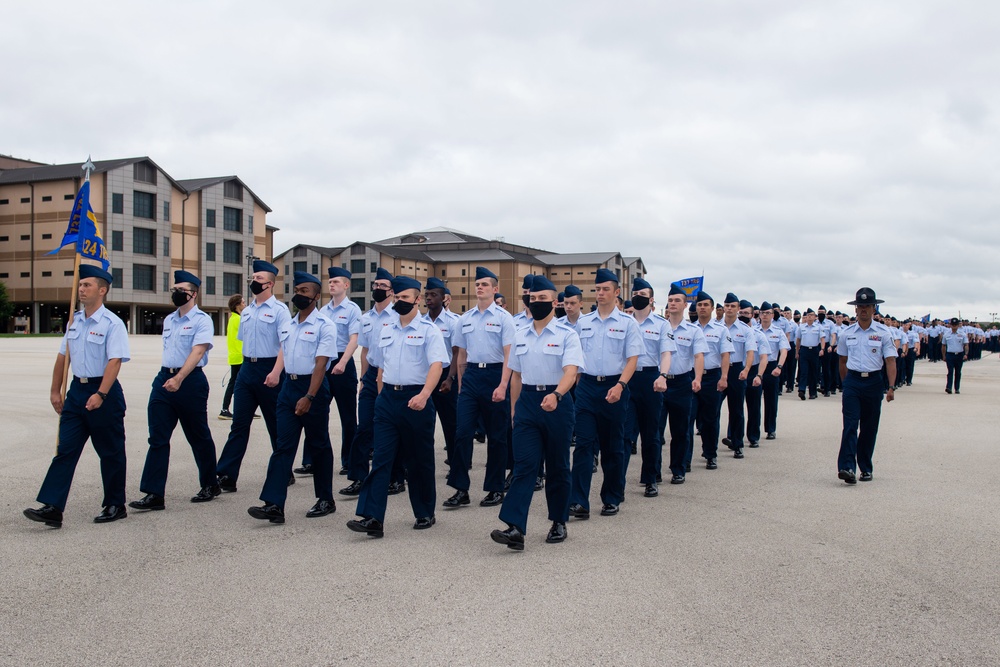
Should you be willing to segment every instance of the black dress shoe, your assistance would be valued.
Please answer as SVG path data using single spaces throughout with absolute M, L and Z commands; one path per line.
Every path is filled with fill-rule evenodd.
M 507 529 L 502 531 L 498 529 L 491 532 L 491 539 L 497 543 L 505 545 L 512 550 L 523 551 L 524 547 L 524 535 L 515 527 L 512 526 Z
M 132 501 L 128 503 L 129 507 L 140 510 L 147 510 L 151 511 L 156 510 L 165 510 L 164 498 L 153 494 L 148 494 L 141 499 L 136 501 Z
M 674 474 L 671 479 L 671 484 L 683 484 L 685 481 L 685 475 L 678 475 Z
M 287 486 L 291 486 L 295 484 L 296 482 L 296 478 L 295 480 L 294 474 L 290 474 L 290 477 L 288 481 Z
M 544 489 L 545 483 L 545 478 L 542 476 L 538 476 L 535 483 L 534 487 L 534 491 L 540 491 Z
M 661 473 L 657 473 L 656 476 L 656 483 L 658 484 L 663 482 L 662 474 Z
M 873 477 L 872 472 L 862 472 L 859 477 L 859 481 L 863 482 L 867 482 L 872 481 Z
M 768 432 L 766 435 L 766 440 L 775 440 L 776 438 L 776 433 L 774 432 Z
M 656 483 L 650 483 L 645 485 L 644 496 L 648 498 L 657 497 L 658 495 L 658 487 Z
M 749 442 L 749 448 L 757 448 L 759 447 L 759 443 L 757 441 L 751 440 Z
M 731 450 L 735 450 L 736 448 L 733 444 L 730 438 L 722 438 L 721 442 L 722 442 L 723 445 L 727 447 Z
M 685 472 L 691 472 L 691 466 L 690 464 L 686 464 L 685 467 Z
M 94 523 L 107 523 L 119 520 L 127 517 L 127 510 L 122 506 L 117 506 L 111 505 L 103 508 L 102 512 L 94 518 Z
M 574 518 L 581 520 L 588 520 L 590 515 L 589 509 L 584 508 L 582 505 L 576 503 L 569 505 L 569 515 Z
M 274 504 L 269 503 L 259 507 L 256 506 L 248 508 L 248 514 L 255 519 L 266 520 L 276 524 L 283 524 L 285 521 L 283 509 Z
M 49 505 L 44 505 L 39 508 L 30 508 L 23 510 L 24 516 L 33 521 L 44 523 L 47 526 L 55 528 L 62 528 L 63 513 L 53 506 Z
M 950 388 L 946 388 L 946 390 L 945 390 L 947 394 L 952 394 L 952 390 Z
M 830 395 L 831 395 L 829 391 L 825 391 L 824 393 L 823 391 L 823 396 L 826 397 L 830 397 Z
M 405 491 L 406 489 L 405 482 L 393 482 L 388 485 L 387 495 L 396 495 Z
M 734 458 L 737 459 L 743 459 L 744 455 L 743 448 L 736 448 L 734 451 Z
M 340 475 L 346 476 L 349 472 L 347 467 L 346 466 L 342 466 L 338 472 L 339 476 Z
M 957 389 L 956 388 L 955 393 L 956 395 L 960 395 L 960 391 Z
M 456 508 L 462 506 L 466 506 L 470 504 L 470 498 L 468 492 L 463 490 L 459 490 L 454 494 L 442 503 L 443 506 L 449 508 Z
M 509 491 L 510 486 L 513 478 L 513 474 L 512 470 L 507 473 L 504 481 L 503 488 L 503 492 Z
M 817 399 L 817 395 L 816 394 L 812 394 L 810 395 L 809 396 L 809 400 L 813 400 Z
M 236 492 L 237 490 L 236 481 L 227 475 L 223 475 L 218 478 L 218 483 L 222 491 L 228 493 Z
M 417 518 L 413 526 L 413 529 L 420 530 L 427 529 L 435 525 L 436 521 L 436 517 L 430 516 L 432 517 L 423 517 Z
M 838 478 L 846 482 L 847 484 L 852 485 L 858 483 L 854 472 L 849 470 L 840 470 L 838 473 Z
M 714 470 L 718 468 L 717 459 L 713 457 L 713 458 L 708 459 L 706 465 L 706 469 L 710 470 Z
M 306 512 L 306 518 L 313 518 L 325 516 L 336 511 L 336 506 L 334 500 L 318 500 L 312 508 Z
M 486 433 L 478 431 L 474 435 L 474 439 L 476 442 L 481 444 L 486 442 Z
M 384 534 L 383 524 L 374 518 L 367 517 L 359 520 L 355 519 L 347 522 L 347 526 L 351 531 L 366 533 L 369 537 L 382 538 Z
M 490 492 L 479 502 L 480 506 L 489 507 L 500 505 L 504 498 L 504 493 L 500 492 Z
M 800 400 L 805 401 L 806 399 L 805 391 L 799 391 L 798 394 Z
M 553 523 L 548 533 L 545 541 L 548 543 L 560 543 L 566 540 L 567 536 L 567 531 L 566 524 L 562 522 L 553 522 Z
M 217 484 L 201 488 L 197 494 L 190 499 L 192 503 L 199 503 L 208 502 L 220 495 L 222 491 L 220 486 Z
M 293 474 L 304 475 L 313 475 L 313 466 L 310 464 L 305 464 L 300 467 L 293 470 Z
M 619 514 L 619 505 L 615 504 L 605 503 L 602 507 L 600 514 L 603 516 L 613 516 Z
M 630 441 L 630 447 L 631 455 L 637 455 L 637 443 L 634 441 Z
M 350 485 L 338 491 L 339 494 L 349 496 L 355 496 L 359 495 L 362 484 L 360 481 L 353 481 Z

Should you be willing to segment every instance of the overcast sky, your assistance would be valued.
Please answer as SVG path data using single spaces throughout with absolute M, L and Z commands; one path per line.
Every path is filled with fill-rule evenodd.
M 440 225 L 555 252 L 614 251 L 643 257 L 655 287 L 704 272 L 707 292 L 792 305 L 846 309 L 858 286 L 872 286 L 891 314 L 980 317 L 999 310 L 1000 125 L 998 115 L 1000 4 L 980 1 L 703 2 L 276 2 L 49 2 L 8 4 L 3 11 L 3 97 L 0 106 L 0 153 L 58 163 L 148 155 L 176 179 L 237 174 L 272 208 L 276 252 L 302 242 L 331 246 L 383 238 Z

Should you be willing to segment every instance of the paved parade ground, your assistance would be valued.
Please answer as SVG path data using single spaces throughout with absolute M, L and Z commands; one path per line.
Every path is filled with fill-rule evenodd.
M 384 540 L 374 540 L 347 530 L 356 501 L 337 495 L 337 513 L 314 520 L 303 516 L 315 500 L 309 477 L 289 489 L 285 526 L 253 520 L 245 510 L 258 502 L 270 448 L 263 422 L 256 420 L 238 491 L 198 506 L 187 501 L 199 488 L 193 458 L 180 430 L 176 431 L 164 512 L 131 512 L 125 521 L 95 526 L 102 497 L 98 458 L 89 445 L 80 462 L 60 531 L 25 520 L 21 510 L 32 505 L 55 447 L 57 420 L 47 398 L 58 338 L 4 338 L 0 344 L 5 376 L 0 389 L 3 435 L 0 444 L 0 662 L 4 665 L 507 665 L 1000 665 L 1000 518 L 997 476 L 1000 469 L 1000 364 L 995 354 L 965 365 L 961 396 L 944 394 L 945 363 L 917 362 L 914 383 L 883 408 L 872 483 L 847 486 L 835 475 L 840 433 L 840 396 L 802 402 L 793 394 L 780 398 L 778 437 L 734 461 L 722 447 L 717 471 L 706 471 L 698 458 L 684 485 L 663 484 L 658 498 L 643 498 L 637 457 L 630 466 L 626 500 L 618 516 L 569 521 L 567 542 L 548 546 L 544 496 L 534 496 L 524 553 L 516 553 L 490 541 L 489 532 L 500 526 L 496 508 L 478 508 L 486 446 L 475 449 L 472 507 L 437 512 L 437 526 L 416 532 L 406 495 L 390 496 Z M 146 400 L 159 364 L 160 337 L 135 337 L 120 377 L 127 401 L 128 500 L 140 499 L 138 483 L 146 451 Z M 231 424 L 217 419 L 223 392 L 225 341 L 218 337 L 207 371 L 212 387 L 208 416 L 218 452 Z M 442 436 L 438 432 L 438 504 L 447 497 Z M 339 465 L 339 426 L 334 409 L 331 424 Z

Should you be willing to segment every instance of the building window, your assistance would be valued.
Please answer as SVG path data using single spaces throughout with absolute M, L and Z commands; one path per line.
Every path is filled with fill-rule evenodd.
M 74 272 L 71 270 L 67 270 L 65 271 L 64 272 L 64 276 L 70 277 L 74 275 Z M 114 270 L 120 271 L 120 269 L 116 269 Z
M 234 180 L 224 183 L 224 194 L 225 198 L 243 201 L 243 189 L 238 181 Z
M 150 255 L 155 256 L 155 230 L 143 228 L 133 228 L 133 253 L 138 254 Z
M 21 278 L 26 278 L 30 277 L 30 272 L 21 272 L 20 275 Z
M 20 203 L 25 204 L 31 203 L 29 202 L 31 201 L 30 197 L 24 197 L 20 199 Z
M 365 260 L 361 259 L 351 259 L 351 273 L 364 273 L 365 269 Z
M 133 216 L 136 217 L 155 220 L 156 198 L 155 194 L 146 192 L 133 191 Z
M 52 276 L 52 272 L 50 271 L 43 271 L 42 273 L 42 277 L 50 277 Z
M 461 289 L 461 294 L 466 294 L 466 289 L 467 288 L 463 287 Z
M 170 236 L 164 236 L 162 240 L 163 242 L 163 257 L 170 257 Z
M 156 170 L 151 163 L 145 161 L 141 162 L 138 162 L 133 165 L 133 176 L 134 180 L 155 185 L 157 181 L 157 177 Z
M 8 205 L 9 203 L 9 199 L 0 199 L 0 205 Z
M 65 195 L 64 196 L 64 200 L 67 201 L 72 201 L 76 198 L 74 194 L 67 194 Z
M 113 230 L 111 234 L 111 251 L 123 251 L 123 231 L 117 230 Z
M 366 287 L 365 280 L 362 278 L 351 278 L 351 292 L 366 292 Z
M 445 277 L 447 276 L 446 269 L 442 269 L 441 273 L 441 277 Z
M 376 272 L 378 267 L 376 262 L 371 262 L 370 265 L 370 273 L 374 273 Z
M 112 286 L 114 288 L 122 288 L 123 274 L 123 270 L 120 268 L 112 268 L 112 275 L 113 279 Z M 68 271 L 66 275 L 72 275 L 72 271 Z
M 169 292 L 171 285 L 170 280 L 170 276 L 168 272 L 163 272 L 162 275 L 163 281 L 163 285 L 162 292 Z
M 285 295 L 288 295 L 290 292 L 290 285 L 286 282 L 284 285 L 284 291 Z
M 43 240 L 48 240 L 52 238 L 52 234 L 43 234 L 42 237 Z
M 149 291 L 155 291 L 154 278 L 156 266 L 150 265 L 145 265 L 133 264 L 133 283 L 132 287 L 134 290 Z
M 317 264 L 312 264 L 312 268 L 311 273 L 316 276 L 320 275 L 319 274 L 319 265 Z
M 223 245 L 223 262 L 238 265 L 242 264 L 243 257 L 243 245 L 241 241 L 224 240 Z
M 293 251 L 293 257 L 303 257 L 307 256 L 307 248 L 300 246 L 296 246 Z
M 224 230 L 242 233 L 242 210 L 228 207 L 224 207 Z
M 289 265 L 285 263 L 284 268 L 284 275 L 290 275 Z
M 248 215 L 248 233 L 252 235 L 254 230 L 253 229 L 253 215 L 251 214 L 252 215 Z
M 9 241 L 9 236 L 5 235 L 4 236 L 0 236 L 0 242 L 5 242 Z
M 351 297 L 351 301 L 355 303 L 360 309 L 365 310 L 366 308 L 366 302 L 364 297 Z
M 30 234 L 23 234 L 19 236 L 21 241 L 26 241 L 30 240 Z
M 365 250 L 364 246 L 359 244 L 352 247 L 351 250 L 351 255 L 365 255 Z
M 1 272 L 3 273 L 0 273 L 0 279 L 5 279 L 9 277 L 9 273 L 5 272 Z M 72 274 L 72 271 L 69 271 L 70 275 Z
M 205 218 L 206 222 L 206 227 L 211 228 L 216 228 L 216 213 L 215 209 L 207 209 Z
M 124 214 L 124 197 L 122 193 L 112 193 L 112 212 L 115 214 Z
M 216 261 L 216 243 L 206 243 L 205 257 L 205 261 L 210 261 L 212 262 Z
M 239 294 L 242 292 L 242 278 L 241 274 L 235 273 L 223 273 L 223 292 L 228 295 Z
M 170 202 L 164 201 L 163 204 L 163 218 L 162 216 L 163 221 L 168 222 L 170 221 Z
M 297 261 L 293 263 L 293 272 L 307 272 L 307 262 L 303 261 Z
M 43 202 L 51 202 L 52 200 L 52 196 L 43 196 L 42 199 Z
M 466 269 L 462 269 L 461 272 L 461 276 L 466 276 Z
M 206 276 L 205 281 L 205 291 L 206 295 L 216 295 L 216 280 L 215 276 Z

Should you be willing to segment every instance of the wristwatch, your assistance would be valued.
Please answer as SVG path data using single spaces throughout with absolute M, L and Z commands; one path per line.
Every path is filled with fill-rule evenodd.
M 108 394 L 103 392 L 97 391 L 97 395 L 101 397 L 102 401 L 107 400 L 108 396 Z
M 563 400 L 564 395 L 556 391 L 551 392 L 557 397 L 557 402 L 561 402 L 562 398 Z
M 661 377 L 665 379 L 669 379 L 668 377 L 668 373 L 662 372 L 658 375 Z
M 628 386 L 626 382 L 619 380 L 617 383 L 619 386 L 620 384 L 623 389 L 628 388 Z
M 780 364 L 779 364 L 775 367 L 780 370 L 781 369 L 784 367 Z
M 316 397 L 315 396 L 310 394 L 306 394 L 305 397 L 306 398 L 311 401 L 314 401 Z

